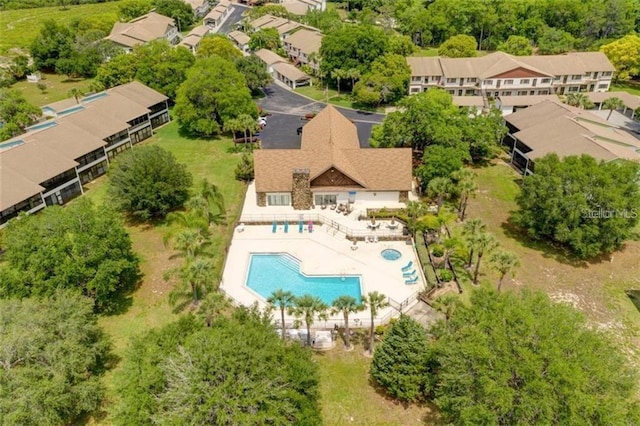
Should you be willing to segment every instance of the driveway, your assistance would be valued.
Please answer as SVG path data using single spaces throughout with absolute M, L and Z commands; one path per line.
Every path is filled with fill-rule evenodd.
M 243 5 L 237 4 L 231 5 L 232 10 L 231 12 L 223 23 L 218 29 L 215 33 L 222 34 L 227 34 L 232 31 L 237 23 L 243 19 L 242 15 L 248 7 Z
M 267 127 L 262 131 L 260 137 L 264 149 L 300 148 L 300 138 L 296 133 L 296 129 L 307 122 L 300 118 L 309 112 L 318 112 L 326 106 L 325 102 L 315 101 L 302 96 L 275 83 L 273 83 L 264 89 L 266 96 L 257 102 L 261 107 L 272 114 L 268 119 Z M 360 147 L 370 147 L 368 143 L 373 125 L 381 123 L 384 118 L 384 114 L 373 113 L 336 107 L 341 113 L 354 122 L 357 128 Z

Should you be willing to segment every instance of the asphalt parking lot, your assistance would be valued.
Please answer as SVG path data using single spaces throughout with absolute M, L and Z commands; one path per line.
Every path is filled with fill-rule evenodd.
M 260 134 L 263 149 L 296 149 L 300 147 L 301 137 L 296 130 L 307 122 L 301 119 L 306 113 L 318 112 L 325 107 L 324 103 L 306 98 L 275 84 L 271 84 L 265 90 L 266 97 L 259 100 L 258 104 L 266 111 L 273 114 L 267 118 L 267 125 Z M 385 115 L 339 108 L 337 109 L 353 122 L 357 128 L 360 146 L 367 147 L 373 125 L 382 122 Z

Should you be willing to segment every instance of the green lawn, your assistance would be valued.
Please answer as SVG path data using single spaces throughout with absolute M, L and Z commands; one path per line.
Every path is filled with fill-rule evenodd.
M 36 83 L 28 83 L 26 80 L 18 82 L 11 86 L 12 89 L 19 90 L 30 103 L 37 106 L 41 106 L 68 98 L 70 98 L 69 91 L 74 88 L 78 88 L 84 93 L 88 93 L 92 79 L 69 79 L 65 76 L 54 74 L 42 74 L 43 79 L 40 82 L 46 85 L 46 90 L 40 90 Z
M 634 85 L 623 83 L 618 83 L 616 84 L 612 84 L 610 88 L 610 91 L 624 91 L 630 93 L 634 95 L 640 96 L 640 85 Z
M 182 260 L 172 257 L 172 251 L 163 245 L 163 237 L 170 229 L 163 223 L 155 225 L 137 224 L 129 224 L 127 228 L 131 236 L 134 249 L 141 258 L 141 269 L 143 276 L 140 286 L 129 300 L 130 306 L 121 314 L 100 317 L 99 323 L 111 337 L 115 355 L 122 357 L 130 338 L 152 328 L 163 326 L 177 318 L 168 303 L 167 296 L 174 283 L 163 280 L 163 273 L 178 264 Z M 195 185 L 204 178 L 217 185 L 224 197 L 227 210 L 227 224 L 219 226 L 213 231 L 209 250 L 215 260 L 216 271 L 221 273 L 226 249 L 230 243 L 235 223 L 240 212 L 245 190 L 244 184 L 233 179 L 234 170 L 242 155 L 227 152 L 234 144 L 227 138 L 216 140 L 190 139 L 180 137 L 177 123 L 174 121 L 158 130 L 157 134 L 143 144 L 158 145 L 172 152 L 180 162 L 185 163 L 194 177 Z M 85 186 L 85 196 L 97 203 L 108 202 L 106 191 L 108 176 L 105 176 Z M 117 367 L 113 370 L 109 371 L 103 379 L 108 390 L 107 405 L 116 397 L 113 379 Z M 94 418 L 91 422 L 100 424 L 103 420 Z
M 334 105 L 342 107 L 360 110 L 384 113 L 384 107 L 374 108 L 354 101 L 349 92 L 342 92 L 339 96 L 337 90 L 331 88 L 327 90 L 320 86 L 303 86 L 295 89 L 295 92 L 317 101 L 327 102 L 327 95 L 328 97 L 328 103 Z
M 0 54 L 4 54 L 12 47 L 28 48 L 40 30 L 42 22 L 48 19 L 52 19 L 59 23 L 67 24 L 76 19 L 92 18 L 94 20 L 116 22 L 118 7 L 120 1 L 113 2 L 68 6 L 65 10 L 57 6 L 53 7 L 0 11 Z
M 370 384 L 368 375 L 371 359 L 364 356 L 362 346 L 356 345 L 354 350 L 350 352 L 344 352 L 339 342 L 338 347 L 328 352 L 322 352 L 314 354 L 314 360 L 319 364 L 321 377 L 320 388 L 323 422 L 324 426 L 340 426 L 344 425 L 365 426 L 399 425 L 406 426 L 430 424 L 437 424 L 438 417 L 435 410 L 432 406 L 411 404 L 405 406 L 387 398 Z

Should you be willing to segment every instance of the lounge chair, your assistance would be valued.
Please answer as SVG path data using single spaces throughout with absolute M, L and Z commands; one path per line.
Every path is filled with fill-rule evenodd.
M 412 277 L 416 274 L 416 270 L 415 269 L 410 272 L 403 272 L 403 277 Z
M 377 235 L 372 237 L 372 241 L 375 243 L 378 243 L 379 241 Z
M 411 261 L 409 261 L 409 263 L 401 268 L 403 272 L 405 272 L 407 271 L 413 267 L 413 262 Z
M 420 277 L 416 276 L 410 279 L 405 281 L 405 284 L 408 285 L 412 284 L 416 284 L 419 278 Z

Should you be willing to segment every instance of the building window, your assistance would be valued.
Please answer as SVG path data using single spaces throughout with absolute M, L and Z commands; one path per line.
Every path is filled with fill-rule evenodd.
M 412 76 L 411 81 L 414 82 L 420 82 L 422 81 L 422 77 L 420 76 Z
M 577 92 L 579 91 L 579 87 L 575 86 L 573 87 L 569 87 L 568 90 L 570 92 Z
M 504 84 L 506 85 L 510 85 L 514 83 L 515 82 L 511 79 L 506 79 L 508 80 L 504 80 Z
M 317 205 L 324 206 L 337 204 L 337 195 L 335 194 L 316 194 L 314 198 L 315 205 Z
M 530 79 L 520 79 L 520 84 L 528 84 L 530 83 Z
M 486 80 L 485 79 L 484 84 L 488 86 L 492 86 L 493 84 L 493 80 Z
M 291 195 L 288 193 L 276 193 L 272 194 L 267 194 L 267 204 L 270 206 L 289 206 L 291 203 Z
M 447 90 L 447 94 L 448 93 L 451 95 L 455 95 L 455 90 Z
M 586 72 L 585 75 L 586 77 L 590 77 L 591 76 L 591 72 Z
M 131 133 L 131 140 L 132 144 L 135 144 L 145 139 L 149 138 L 152 134 L 152 130 L 151 126 L 147 126 L 133 133 Z
M 544 78 L 541 80 L 541 84 L 547 84 L 551 82 L 551 79 L 549 78 Z
M 418 93 L 420 92 L 420 88 L 418 87 L 414 87 L 410 89 L 410 92 L 413 93 Z
M 511 96 L 512 94 L 512 92 L 510 91 L 505 91 L 502 96 Z
M 447 78 L 446 81 L 448 83 L 455 83 L 457 82 L 457 78 Z
M 546 90 L 539 91 L 539 94 L 542 95 L 548 95 L 549 93 L 549 91 L 547 90 Z
M 477 78 L 467 78 L 467 82 L 469 82 L 473 83 L 477 82 Z
M 612 75 L 612 72 L 608 71 L 609 72 L 604 72 L 603 71 L 602 76 L 608 77 Z
M 602 83 L 604 84 L 598 84 L 598 89 L 606 89 L 610 86 L 606 83 Z
M 517 94 L 519 96 L 523 96 L 527 95 L 528 92 L 526 91 L 518 91 Z
M 582 79 L 582 75 L 572 75 L 571 78 L 573 80 L 580 80 Z
M 435 76 L 431 76 L 430 79 L 433 82 L 439 82 L 440 78 L 441 77 Z
M 148 117 L 145 113 L 145 115 L 139 117 L 134 119 L 134 120 L 128 122 L 128 124 L 131 126 L 129 127 L 134 127 L 147 121 L 148 121 Z

